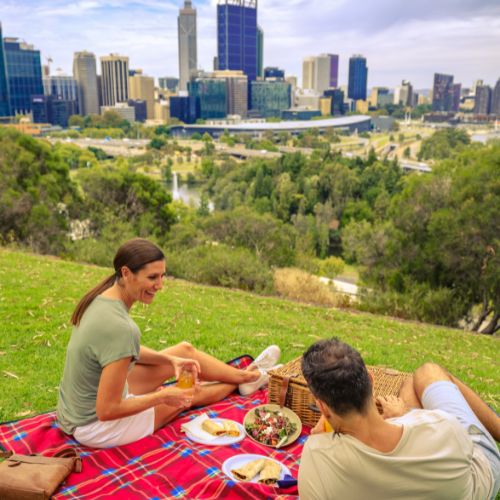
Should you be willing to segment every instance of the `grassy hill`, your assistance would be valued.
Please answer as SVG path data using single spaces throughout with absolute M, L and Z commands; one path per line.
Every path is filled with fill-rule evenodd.
M 168 281 L 151 306 L 135 305 L 130 313 L 141 329 L 143 345 L 159 350 L 184 340 L 222 360 L 227 360 L 246 353 L 256 356 L 267 345 L 278 344 L 283 352 L 282 361 L 286 362 L 300 356 L 304 349 L 320 338 L 336 335 L 356 347 L 362 354 L 367 364 L 387 366 L 410 372 L 427 360 L 440 363 L 468 383 L 494 407 L 500 410 L 500 382 L 498 376 L 500 359 L 498 339 L 433 326 L 401 322 L 387 317 L 379 317 L 316 307 L 224 289 L 214 288 L 177 281 Z M 85 292 L 109 274 L 111 270 L 0 249 L 0 422 L 54 409 L 57 403 L 57 389 L 63 372 L 66 348 L 72 331 L 68 321 L 77 302 Z

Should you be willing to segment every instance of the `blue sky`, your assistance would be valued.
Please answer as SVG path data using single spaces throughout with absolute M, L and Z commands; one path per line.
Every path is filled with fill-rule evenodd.
M 418 0 L 409 3 L 397 0 L 259 0 L 258 22 L 265 31 L 264 66 L 279 66 L 301 79 L 301 63 L 304 56 L 331 53 L 340 54 L 340 85 L 347 84 L 347 66 L 349 56 L 357 52 L 368 57 L 369 87 L 383 85 L 393 87 L 403 79 L 409 79 L 417 89 L 431 87 L 434 71 L 451 74 L 466 87 L 471 87 L 473 79 L 480 78 L 492 86 L 500 76 L 500 2 L 496 0 Z M 178 75 L 177 21 L 178 9 L 183 2 L 151 0 L 77 0 L 73 1 L 49 0 L 1 0 L 0 11 L 3 36 L 18 37 L 35 46 L 45 56 L 53 56 L 53 69 L 60 68 L 70 75 L 74 51 L 93 51 L 97 57 L 114 52 L 130 57 L 130 68 L 142 68 L 146 74 L 157 77 Z M 210 71 L 216 52 L 216 0 L 192 1 L 198 12 L 198 60 L 201 67 Z

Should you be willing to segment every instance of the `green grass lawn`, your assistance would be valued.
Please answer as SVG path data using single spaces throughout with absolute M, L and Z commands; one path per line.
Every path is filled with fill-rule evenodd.
M 142 344 L 159 350 L 185 340 L 202 350 L 222 360 L 228 360 L 246 353 L 256 356 L 266 345 L 277 344 L 283 351 L 282 362 L 293 360 L 319 338 L 335 335 L 355 346 L 362 354 L 368 364 L 388 366 L 411 372 L 425 361 L 438 362 L 467 382 L 499 411 L 500 395 L 498 339 L 469 334 L 461 331 L 403 322 L 387 318 L 316 307 L 219 288 L 214 288 L 178 281 L 168 281 L 151 306 L 135 305 L 130 313 L 142 331 Z M 57 403 L 58 387 L 63 371 L 66 348 L 71 334 L 70 317 L 77 302 L 84 293 L 109 274 L 111 270 L 46 257 L 13 252 L 0 249 L 0 371 L 1 377 L 0 422 L 54 409 Z

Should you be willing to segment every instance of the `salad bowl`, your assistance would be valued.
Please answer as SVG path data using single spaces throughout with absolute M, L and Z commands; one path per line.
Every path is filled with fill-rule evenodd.
M 256 442 L 272 448 L 281 448 L 289 445 L 298 439 L 302 431 L 302 424 L 297 414 L 288 408 L 273 404 L 267 404 L 258 406 L 247 413 L 244 419 L 243 424 L 247 436 Z

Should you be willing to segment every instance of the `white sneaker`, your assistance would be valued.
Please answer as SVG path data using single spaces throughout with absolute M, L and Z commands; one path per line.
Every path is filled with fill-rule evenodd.
M 269 370 L 273 368 L 277 363 L 281 355 L 281 351 L 279 347 L 275 345 L 272 345 L 265 349 L 251 364 L 257 366 L 259 370 Z
M 245 383 L 239 385 L 239 391 L 242 396 L 247 396 L 252 394 L 263 387 L 263 386 L 267 385 L 270 377 L 267 372 L 262 370 L 257 370 L 261 372 L 261 377 L 257 381 Z

